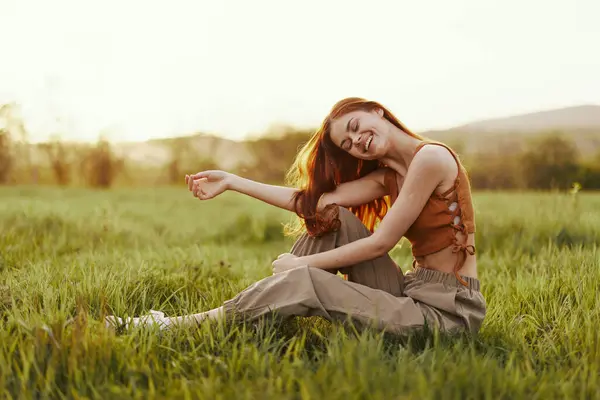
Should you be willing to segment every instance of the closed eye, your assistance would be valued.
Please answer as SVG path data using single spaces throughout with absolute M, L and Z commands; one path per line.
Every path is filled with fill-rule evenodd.
M 347 127 L 347 131 L 353 130 L 351 131 L 357 132 L 359 128 L 359 122 L 357 118 L 352 118 L 348 123 Z M 346 139 L 341 142 L 340 147 L 341 148 L 347 151 L 350 151 L 352 147 L 352 143 L 351 145 L 352 140 L 349 138 Z

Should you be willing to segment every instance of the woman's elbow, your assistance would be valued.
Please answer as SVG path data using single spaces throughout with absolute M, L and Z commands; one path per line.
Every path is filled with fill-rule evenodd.
M 389 238 L 382 237 L 379 235 L 374 234 L 371 238 L 373 239 L 373 250 L 375 257 L 379 257 L 384 255 L 393 249 L 396 244 L 397 243 Z

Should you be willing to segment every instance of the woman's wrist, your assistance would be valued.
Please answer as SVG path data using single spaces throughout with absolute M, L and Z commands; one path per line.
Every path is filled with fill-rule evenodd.
M 298 265 L 302 266 L 306 266 L 310 267 L 309 262 L 308 264 L 307 256 L 298 256 L 297 259 Z
M 227 173 L 229 174 L 225 177 L 225 186 L 227 190 L 239 191 L 239 184 L 240 178 L 236 175 L 231 173 Z

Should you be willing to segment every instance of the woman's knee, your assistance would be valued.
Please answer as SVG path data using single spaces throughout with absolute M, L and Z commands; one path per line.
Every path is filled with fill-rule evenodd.
M 321 234 L 313 235 L 306 232 L 302 233 L 296 240 L 291 249 L 291 253 L 297 256 L 301 256 L 318 253 L 330 250 L 344 244 L 369 236 L 371 233 L 364 225 L 360 219 L 349 210 L 338 205 L 338 211 L 334 217 L 339 220 L 339 224 L 332 224 L 332 227 Z
M 283 272 L 284 276 L 282 276 L 283 279 L 295 282 L 299 284 L 302 282 L 309 282 L 314 284 L 315 281 L 319 282 L 332 277 L 333 274 L 329 271 L 324 269 L 317 268 L 313 268 L 305 265 L 305 266 L 296 267 L 287 271 Z
M 352 212 L 348 209 L 340 206 L 339 209 L 339 218 L 341 225 L 340 229 L 344 229 L 355 234 L 359 236 L 368 236 L 372 233 L 368 229 L 358 217 Z

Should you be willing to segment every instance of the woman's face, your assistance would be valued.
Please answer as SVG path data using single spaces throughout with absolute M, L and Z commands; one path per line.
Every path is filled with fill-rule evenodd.
M 383 157 L 386 152 L 389 123 L 383 117 L 383 111 L 379 110 L 370 112 L 358 110 L 345 114 L 331 121 L 330 137 L 334 144 L 351 155 L 357 158 L 367 160 L 379 159 Z

